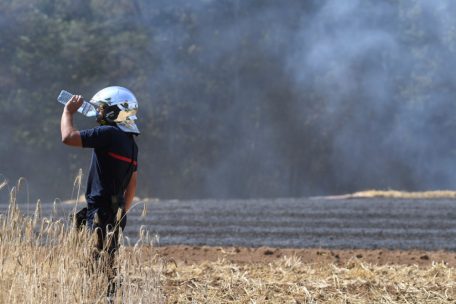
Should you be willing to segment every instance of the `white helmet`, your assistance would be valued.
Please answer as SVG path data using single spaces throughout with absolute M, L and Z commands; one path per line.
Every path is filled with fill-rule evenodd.
M 96 93 L 91 99 L 90 103 L 100 106 L 105 106 L 106 107 L 105 119 L 111 123 L 116 123 L 121 130 L 125 132 L 140 134 L 139 130 L 135 123 L 136 118 L 136 113 L 138 109 L 138 103 L 136 98 L 132 92 L 124 87 L 116 86 L 112 86 L 103 89 Z

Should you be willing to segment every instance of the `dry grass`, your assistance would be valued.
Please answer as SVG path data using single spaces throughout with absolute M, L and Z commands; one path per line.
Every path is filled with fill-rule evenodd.
M 444 190 L 413 192 L 391 190 L 366 190 L 364 191 L 356 192 L 352 194 L 343 195 L 337 196 L 331 196 L 328 198 L 341 198 L 345 199 L 356 198 L 380 198 L 403 199 L 456 199 L 456 191 Z
M 452 303 L 456 302 L 455 283 L 456 276 L 453 269 L 441 264 L 435 264 L 431 267 L 423 268 L 416 266 L 375 266 L 353 261 L 342 267 L 334 265 L 310 265 L 302 263 L 299 258 L 293 256 L 284 258 L 273 263 L 233 264 L 225 260 L 197 265 L 193 265 L 174 267 L 166 271 L 167 278 L 166 289 L 169 296 L 169 303 L 354 303 Z
M 15 194 L 15 188 L 12 189 L 8 214 L 0 214 L 0 303 L 107 303 L 108 275 L 112 267 L 107 267 L 106 253 L 101 253 L 102 258 L 95 260 L 93 256 L 95 248 L 92 236 L 85 230 L 80 231 L 73 227 L 64 220 L 41 217 L 39 201 L 34 216 L 24 216 L 16 205 Z M 116 294 L 110 298 L 112 303 L 164 303 L 165 299 L 160 287 L 160 281 L 163 265 L 158 257 L 143 256 L 144 248 L 150 247 L 147 239 L 142 239 L 132 249 L 121 245 L 115 265 L 118 271 L 114 278 L 114 282 L 119 283 Z

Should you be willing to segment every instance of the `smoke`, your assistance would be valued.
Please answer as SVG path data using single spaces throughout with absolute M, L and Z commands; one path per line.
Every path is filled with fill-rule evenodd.
M 304 20 L 294 42 L 288 66 L 296 81 L 296 85 L 315 91 L 325 102 L 324 118 L 320 121 L 322 129 L 330 125 L 334 136 L 332 144 L 332 167 L 342 188 L 385 187 L 415 189 L 454 187 L 455 178 L 452 163 L 455 148 L 451 134 L 455 129 L 451 113 L 455 106 L 452 96 L 454 74 L 449 72 L 454 63 L 454 24 L 449 15 L 454 13 L 455 5 L 448 1 L 442 1 L 437 4 L 424 1 L 353 1 L 326 1 L 310 20 Z M 300 113 L 304 112 L 306 108 L 301 108 Z
M 140 195 L 156 195 L 162 197 L 268 197 L 297 196 L 347 192 L 368 188 L 393 188 L 409 190 L 452 188 L 456 181 L 453 162 L 456 151 L 453 136 L 456 127 L 454 93 L 456 59 L 456 4 L 449 0 L 434 2 L 422 0 L 363 1 L 359 0 L 294 1 L 280 2 L 270 0 L 232 1 L 160 1 L 119 2 L 110 18 L 103 17 L 108 4 L 101 2 L 84 2 L 78 11 L 92 10 L 82 22 L 70 22 L 60 28 L 69 32 L 64 49 L 56 58 L 74 69 L 59 81 L 67 89 L 93 93 L 107 85 L 123 85 L 131 88 L 140 100 L 139 126 L 143 133 L 138 139 L 140 147 Z M 77 165 L 84 162 L 77 152 L 61 152 L 58 162 L 78 160 Z M 27 71 L 43 86 L 49 79 Z M 0 153 L 11 153 L 14 149 L 0 144 Z M 25 42 L 10 34 L 11 45 Z M 80 166 L 72 165 L 72 176 Z M 60 169 L 57 174 L 65 176 L 66 169 Z M 0 23 L 5 37 L 9 31 Z M 58 20 L 72 19 L 70 14 Z M 57 41 L 58 34 L 48 36 Z M 85 37 L 82 45 L 78 36 Z M 104 35 L 119 31 L 118 35 Z
M 286 195 L 351 191 L 367 188 L 395 188 L 411 190 L 443 188 L 452 188 L 456 181 L 453 162 L 456 147 L 452 135 L 455 128 L 453 92 L 455 74 L 451 72 L 455 62 L 455 23 L 451 18 L 456 6 L 448 0 L 435 3 L 424 1 L 344 1 L 330 0 L 313 3 L 311 10 L 293 5 L 280 7 L 272 5 L 259 8 L 253 15 L 244 16 L 226 29 L 226 48 L 215 48 L 218 55 L 226 60 L 225 53 L 235 52 L 235 56 L 243 56 L 242 39 L 265 32 L 269 34 L 268 40 L 257 39 L 248 51 L 256 54 L 256 58 L 248 58 L 237 68 L 245 73 L 245 66 L 262 56 L 267 59 L 261 63 L 269 66 L 264 70 L 272 77 L 266 78 L 258 75 L 250 82 L 246 74 L 232 76 L 240 78 L 232 106 L 222 121 L 239 121 L 248 102 L 267 103 L 272 91 L 289 99 L 276 98 L 270 103 L 280 103 L 270 111 L 281 111 L 283 115 L 270 114 L 261 131 L 240 122 L 237 134 L 242 137 L 236 145 L 226 149 L 226 154 L 208 174 L 208 188 L 213 190 L 212 194 L 228 195 L 239 182 L 256 195 Z M 272 176 L 270 185 L 250 185 L 244 178 L 246 165 L 249 171 Z M 238 147 L 257 144 L 254 157 L 245 155 L 245 150 Z M 283 177 L 297 175 L 298 182 L 293 186 L 293 177 L 288 180 Z M 301 158 L 294 156 L 290 150 L 298 150 Z M 297 166 L 299 172 L 294 174 L 292 166 Z M 290 144 L 287 140 L 303 142 Z M 205 54 L 204 59 L 215 57 Z M 312 110 L 318 118 L 312 118 Z

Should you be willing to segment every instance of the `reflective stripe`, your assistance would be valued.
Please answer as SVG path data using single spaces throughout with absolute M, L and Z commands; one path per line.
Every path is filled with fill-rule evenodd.
M 108 156 L 109 155 L 114 158 L 125 162 L 131 163 L 135 166 L 137 166 L 137 162 L 129 158 L 116 154 L 112 152 L 108 152 Z

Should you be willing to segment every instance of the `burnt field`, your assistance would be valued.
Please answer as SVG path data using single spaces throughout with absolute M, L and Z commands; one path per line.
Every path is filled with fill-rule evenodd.
M 432 200 L 382 199 L 344 199 L 304 198 L 294 199 L 221 200 L 199 200 L 169 201 L 148 200 L 138 203 L 132 210 L 128 217 L 128 223 L 126 231 L 130 244 L 134 244 L 138 238 L 138 232 L 141 227 L 149 232 L 152 240 L 160 245 L 172 245 L 176 244 L 220 246 L 319 248 L 358 248 L 373 249 L 378 248 L 435 250 L 439 249 L 456 250 L 456 201 L 447 199 Z M 72 208 L 72 205 L 58 204 L 42 204 L 42 216 L 62 217 L 65 221 Z M 33 212 L 36 206 L 19 204 L 25 213 Z M 144 203 L 148 211 L 142 216 Z

